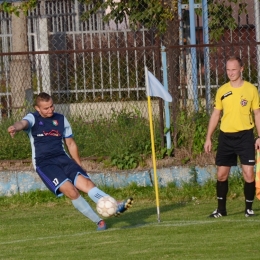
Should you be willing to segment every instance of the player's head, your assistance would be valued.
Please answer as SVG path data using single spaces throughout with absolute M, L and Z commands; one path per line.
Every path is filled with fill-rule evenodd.
M 38 94 L 35 101 L 35 108 L 39 113 L 44 118 L 53 116 L 54 110 L 53 100 L 52 99 L 50 95 L 44 92 L 42 92 Z
M 241 78 L 242 72 L 244 68 L 243 69 L 243 64 L 242 60 L 238 57 L 234 56 L 231 56 L 227 61 L 226 67 L 227 75 L 230 80 L 231 81 L 235 81 Z

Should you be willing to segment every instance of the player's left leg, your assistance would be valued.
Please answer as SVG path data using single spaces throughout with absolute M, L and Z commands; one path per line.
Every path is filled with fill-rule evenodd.
M 106 226 L 105 222 L 101 219 L 91 207 L 88 203 L 79 193 L 77 189 L 70 181 L 66 181 L 59 187 L 60 193 L 61 191 L 64 195 L 70 199 L 74 207 L 85 216 L 91 220 L 93 222 L 97 224 L 97 229 L 98 231 L 105 230 Z
M 245 216 L 248 217 L 254 216 L 254 212 L 252 209 L 252 205 L 254 200 L 255 194 L 255 177 L 254 173 L 255 157 L 255 148 L 254 144 L 255 142 L 254 137 L 253 130 L 247 130 L 249 131 L 244 131 L 239 140 L 239 142 L 237 146 L 237 151 L 240 158 L 241 166 L 242 164 L 242 171 L 245 183 L 244 184 L 245 207 Z
M 244 187 L 245 205 L 245 216 L 248 217 L 254 216 L 254 212 L 252 209 L 252 207 L 255 195 L 255 181 L 254 170 L 254 166 L 250 165 L 242 165 L 243 176 L 245 181 L 244 183 Z

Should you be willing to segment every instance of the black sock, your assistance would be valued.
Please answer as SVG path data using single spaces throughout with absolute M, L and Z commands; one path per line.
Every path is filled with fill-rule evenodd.
M 221 214 L 221 212 L 226 212 L 226 199 L 228 191 L 228 180 L 224 181 L 217 181 L 216 188 L 217 194 L 218 206 L 218 210 Z
M 245 201 L 245 205 L 246 209 L 250 209 L 251 211 L 252 207 L 252 206 L 255 194 L 255 181 L 254 181 L 250 183 L 246 182 L 244 184 L 244 191 Z

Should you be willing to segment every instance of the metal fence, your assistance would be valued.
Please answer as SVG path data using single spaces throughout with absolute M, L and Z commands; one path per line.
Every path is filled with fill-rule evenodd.
M 45 91 L 51 94 L 54 98 L 58 111 L 70 115 L 79 115 L 91 118 L 102 116 L 109 117 L 114 110 L 127 109 L 139 109 L 145 118 L 147 115 L 144 70 L 144 65 L 162 81 L 163 77 L 162 64 L 162 47 L 166 48 L 168 83 L 169 90 L 173 97 L 172 112 L 174 121 L 176 111 L 183 109 L 192 112 L 199 110 L 200 105 L 205 105 L 210 112 L 216 89 L 227 80 L 225 73 L 225 63 L 228 57 L 232 55 L 240 56 L 245 62 L 244 78 L 258 86 L 259 80 L 259 54 L 258 49 L 259 35 L 259 2 L 250 0 L 245 7 L 246 12 L 240 13 L 238 4 L 230 4 L 234 10 L 235 28 L 231 29 L 224 27 L 222 36 L 217 40 L 211 39 L 209 35 L 214 30 L 204 24 L 208 22 L 203 5 L 208 2 L 203 0 L 201 4 L 196 4 L 192 7 L 179 1 L 179 9 L 177 18 L 169 25 L 167 32 L 163 37 L 158 37 L 156 29 L 148 30 L 142 27 L 136 31 L 129 29 L 127 22 L 118 25 L 112 21 L 106 25 L 102 20 L 105 10 L 91 17 L 86 21 L 81 21 L 81 14 L 89 8 L 75 0 L 49 1 L 38 1 L 38 7 L 29 13 L 28 17 L 9 15 L 5 13 L 0 14 L 0 44 L 1 49 L 0 60 L 0 86 L 1 108 L 0 119 L 11 117 L 17 109 L 20 110 L 32 105 L 33 96 L 41 91 Z M 162 103 L 155 98 L 155 111 L 159 116 Z
M 80 14 L 88 8 L 77 1 L 39 1 L 38 7 L 29 13 L 29 16 L 20 18 L 2 13 L 0 18 L 2 46 L 1 63 L 1 87 L 0 91 L 2 112 L 0 117 L 10 117 L 13 109 L 20 109 L 26 104 L 31 103 L 30 99 L 34 94 L 44 91 L 52 94 L 56 103 L 64 104 L 65 108 L 77 103 L 88 103 L 88 109 L 91 102 L 140 101 L 145 100 L 144 65 L 148 65 L 153 72 L 160 66 L 159 42 L 155 38 L 155 32 L 143 29 L 137 32 L 127 29 L 125 24 L 116 25 L 113 21 L 106 25 L 102 21 L 102 12 L 84 22 L 80 20 Z M 104 109 L 103 113 L 107 112 L 106 106 L 93 106 L 98 108 L 98 114 L 100 114 L 100 107 Z

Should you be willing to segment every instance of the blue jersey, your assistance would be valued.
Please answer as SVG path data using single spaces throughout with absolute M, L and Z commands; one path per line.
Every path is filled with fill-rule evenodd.
M 38 165 L 48 164 L 48 159 L 51 158 L 62 155 L 68 155 L 65 150 L 64 145 L 63 138 L 68 138 L 73 136 L 71 127 L 68 121 L 64 115 L 58 113 L 54 113 L 52 117 L 47 118 L 43 118 L 38 112 L 27 114 L 23 119 L 28 121 L 29 125 L 28 129 L 25 130 L 29 137 L 31 145 L 32 151 L 33 166 L 36 168 Z

